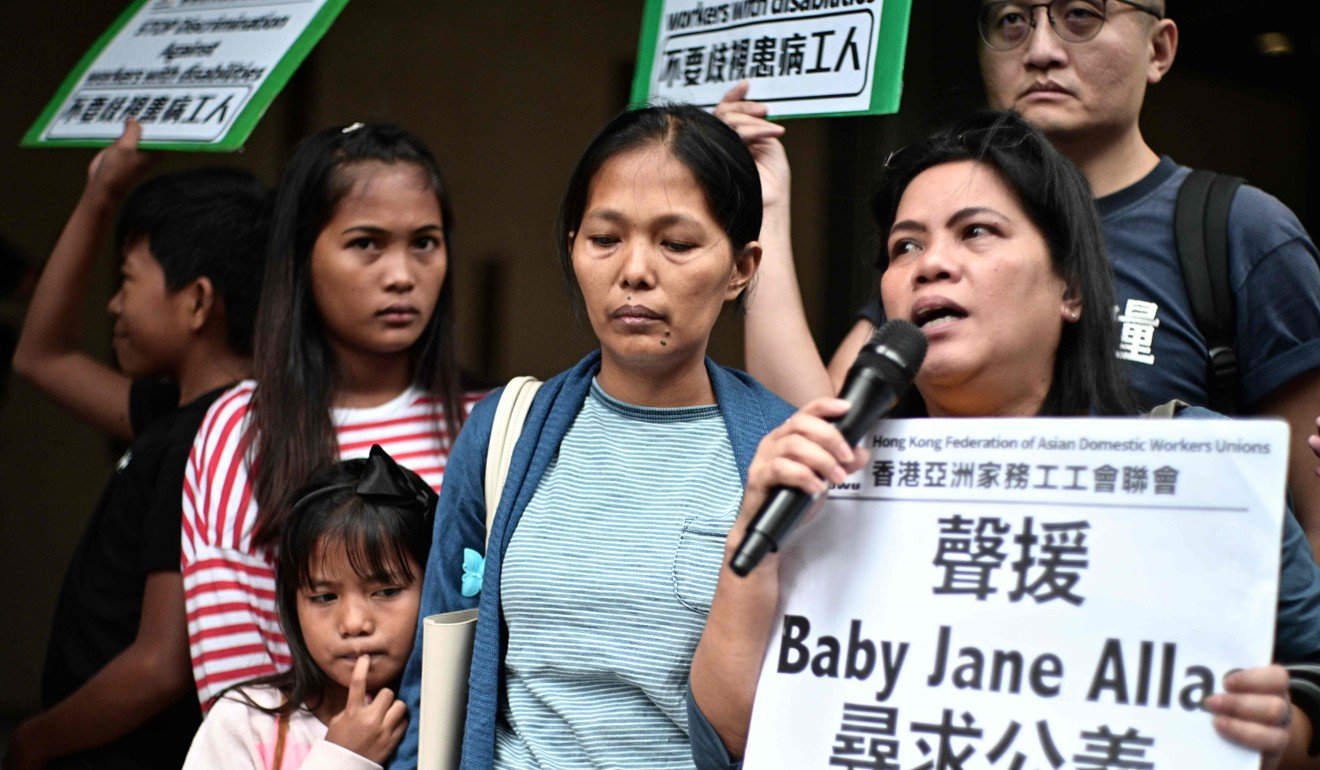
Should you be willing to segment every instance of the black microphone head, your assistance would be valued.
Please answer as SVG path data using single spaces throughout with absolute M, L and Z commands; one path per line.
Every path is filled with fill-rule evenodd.
M 927 340 L 919 328 L 910 322 L 900 319 L 890 319 L 880 326 L 859 353 L 855 366 L 877 366 L 891 372 L 897 366 L 897 374 L 902 382 L 911 382 L 920 368 L 927 350 Z

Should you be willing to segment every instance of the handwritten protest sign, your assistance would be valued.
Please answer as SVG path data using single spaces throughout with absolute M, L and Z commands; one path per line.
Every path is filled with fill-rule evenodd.
M 751 81 L 748 98 L 771 104 L 771 113 L 777 117 L 891 113 L 898 109 L 911 0 L 647 0 L 632 99 L 637 104 L 657 97 L 712 107 L 733 84 L 746 78 Z
M 1260 758 L 1219 738 L 1201 704 L 1233 669 L 1270 663 L 1279 569 L 1288 429 L 1283 423 L 1209 420 L 928 420 L 888 420 L 867 441 L 874 447 L 871 465 L 834 489 L 822 512 L 786 543 L 780 615 L 759 681 L 746 764 L 752 769 L 814 767 L 991 770 L 1255 768 Z
M 78 63 L 21 143 L 25 146 L 104 146 L 119 136 L 129 116 L 143 124 L 143 148 L 226 151 L 240 148 L 272 101 L 349 0 L 136 0 Z

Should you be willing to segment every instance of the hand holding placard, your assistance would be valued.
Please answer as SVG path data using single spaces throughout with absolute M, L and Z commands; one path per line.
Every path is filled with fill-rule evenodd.
M 24 137 L 23 146 L 105 146 L 120 135 L 120 128 L 130 117 L 142 124 L 141 145 L 155 149 L 228 151 L 240 148 L 277 94 L 349 0 L 246 0 L 241 3 L 215 1 L 183 3 L 137 0 L 121 14 L 68 77 Z
M 784 147 L 780 139 L 785 133 L 785 127 L 767 120 L 768 106 L 758 102 L 744 100 L 750 84 L 744 80 L 739 82 L 725 94 L 715 109 L 715 115 L 735 130 L 751 152 L 759 171 L 762 190 L 763 207 L 769 212 L 787 204 L 789 200 L 791 171 Z M 785 211 L 779 214 L 787 218 L 789 212 Z
M 1294 708 L 1290 703 L 1288 691 L 1289 682 L 1288 671 L 1281 666 L 1274 665 L 1235 672 L 1225 677 L 1223 684 L 1226 692 L 1211 696 L 1205 705 L 1215 716 L 1214 725 L 1221 735 L 1239 744 L 1262 752 L 1261 770 L 1275 770 L 1289 746 L 1290 729 Z
M 122 135 L 114 143 L 97 153 L 89 164 L 87 188 L 90 194 L 104 194 L 109 201 L 117 203 L 138 183 L 157 160 L 157 156 L 140 150 L 138 146 L 142 133 L 141 124 L 131 118 L 125 122 Z

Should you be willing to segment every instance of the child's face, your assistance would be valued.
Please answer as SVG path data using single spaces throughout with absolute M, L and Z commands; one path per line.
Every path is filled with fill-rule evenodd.
M 195 312 L 193 293 L 187 287 L 175 293 L 168 290 L 163 269 L 151 253 L 147 238 L 139 238 L 126 250 L 121 268 L 121 286 L 106 306 L 113 323 L 113 345 L 121 368 L 132 377 L 177 376 L 177 369 L 192 339 Z
M 324 548 L 318 546 L 313 556 L 311 575 L 313 580 L 311 587 L 298 591 L 297 612 L 305 644 L 314 661 L 330 680 L 347 690 L 357 658 L 365 654 L 371 657 L 366 689 L 372 693 L 397 682 L 412 650 L 420 599 L 420 585 L 417 579 L 410 581 L 363 579 L 352 568 L 341 543 Z M 410 560 L 409 565 L 414 576 L 422 575 L 421 567 Z
M 421 336 L 435 311 L 447 269 L 447 254 L 439 201 L 421 169 L 408 163 L 365 162 L 341 171 L 351 179 L 349 188 L 313 245 L 310 267 L 311 287 L 316 307 L 330 345 L 340 359 L 404 355 Z

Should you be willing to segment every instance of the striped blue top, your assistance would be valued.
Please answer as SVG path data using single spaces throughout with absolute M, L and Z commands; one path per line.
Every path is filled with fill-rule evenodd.
M 718 577 L 725 537 L 736 515 L 743 487 L 719 407 L 648 408 L 611 399 L 593 380 L 590 393 L 526 509 L 510 541 L 502 573 L 503 609 L 509 640 L 505 661 L 506 689 L 496 730 L 496 768 L 692 768 L 684 699 L 691 659 L 701 634 Z

